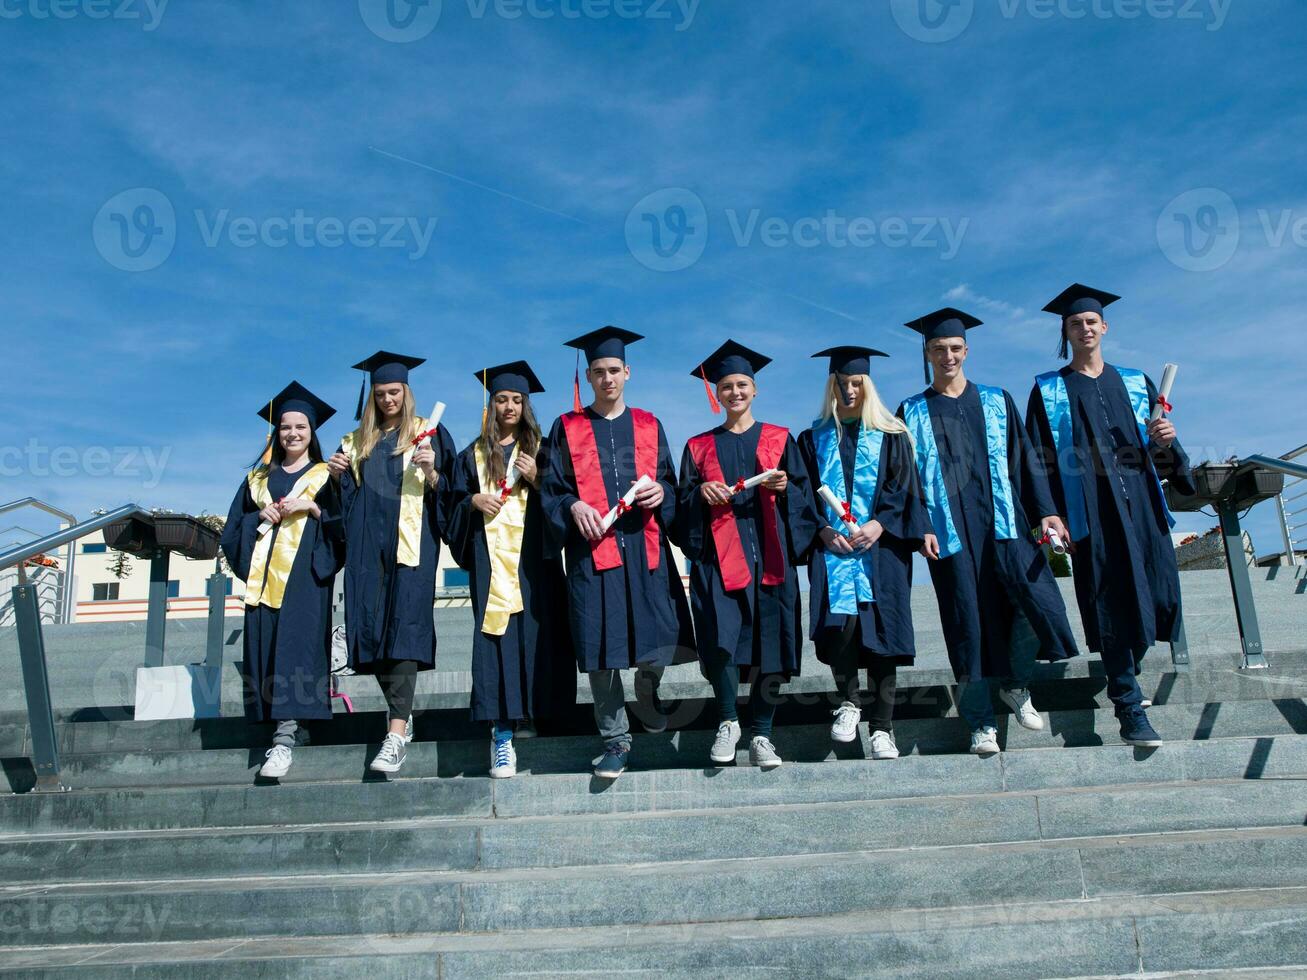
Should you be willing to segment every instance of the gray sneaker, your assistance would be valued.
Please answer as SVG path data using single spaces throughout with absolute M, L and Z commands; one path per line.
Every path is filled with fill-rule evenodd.
M 713 763 L 724 764 L 735 762 L 737 745 L 741 737 L 741 728 L 738 721 L 722 721 L 718 727 L 715 740 L 710 751 L 710 758 Z
M 405 744 L 410 744 L 414 738 L 414 729 L 413 716 L 410 714 L 406 722 L 404 737 Z
M 399 771 L 406 757 L 406 745 L 403 734 L 388 733 L 378 753 L 370 763 L 370 769 L 385 773 L 395 773 Z
M 782 760 L 768 738 L 760 736 L 752 737 L 750 748 L 750 762 L 764 771 L 774 769 L 782 765 Z

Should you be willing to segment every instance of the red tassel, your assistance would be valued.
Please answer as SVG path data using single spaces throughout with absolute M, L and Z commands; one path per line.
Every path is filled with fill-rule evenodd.
M 577 362 L 574 375 L 574 401 L 573 408 L 574 412 L 579 413 L 583 412 L 583 407 L 581 399 L 579 381 L 579 350 L 577 356 Z
M 711 409 L 714 414 L 721 414 L 722 408 L 707 378 L 703 367 L 701 366 L 700 370 L 704 383 L 705 389 Z

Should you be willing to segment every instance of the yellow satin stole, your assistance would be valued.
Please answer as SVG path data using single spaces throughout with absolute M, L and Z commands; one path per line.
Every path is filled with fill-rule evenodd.
M 519 569 L 527 507 L 527 482 L 520 478 L 494 518 L 484 515 L 486 543 L 491 573 L 481 632 L 500 637 L 506 632 L 511 615 L 522 611 L 524 606 L 519 577 Z M 490 481 L 482 445 L 478 440 L 474 449 L 481 494 L 499 495 L 502 491 Z M 518 451 L 515 445 L 507 467 L 512 469 Z
M 252 553 L 244 600 L 247 606 L 263 605 L 280 610 L 288 581 L 309 515 L 301 512 L 285 518 L 268 533 L 257 539 Z M 259 465 L 247 475 L 247 484 L 256 506 L 261 510 L 274 503 L 268 488 L 269 467 Z M 324 462 L 310 465 L 307 474 L 296 474 L 296 482 L 307 476 L 307 482 L 299 497 L 313 500 L 329 478 L 329 470 Z
M 408 567 L 416 567 L 420 564 L 421 542 L 421 525 L 423 512 L 425 479 L 420 469 L 412 465 L 412 457 L 416 447 L 410 444 L 403 453 L 403 464 L 398 532 L 397 564 Z M 360 484 L 360 461 L 354 449 L 358 434 L 357 430 L 345 435 L 341 442 L 342 450 L 350 455 L 352 472 L 356 483 Z M 430 428 L 428 419 L 416 418 L 416 432 L 423 432 Z

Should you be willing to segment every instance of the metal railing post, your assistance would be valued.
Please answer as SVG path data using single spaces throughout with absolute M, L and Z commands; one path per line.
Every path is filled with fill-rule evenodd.
M 35 792 L 62 792 L 67 790 L 61 780 L 55 728 L 38 602 L 35 587 L 27 582 L 13 588 L 12 594 L 21 664 L 27 705 L 31 747 L 36 776 Z
M 151 557 L 146 634 L 145 667 L 158 667 L 164 664 L 164 647 L 168 598 L 168 582 L 170 555 L 166 549 L 155 550 Z
M 1217 508 L 1225 545 L 1228 571 L 1235 603 L 1236 615 L 1244 657 L 1243 668 L 1248 669 L 1260 669 L 1268 666 L 1264 653 L 1244 548 L 1238 508 L 1232 499 L 1218 502 Z
M 207 587 L 209 602 L 208 625 L 206 653 L 206 667 L 211 668 L 221 668 L 223 663 L 223 638 L 227 583 L 226 576 L 222 573 L 220 562 L 216 561 L 214 573 L 208 578 Z
M 1191 664 L 1183 616 L 1183 610 L 1181 606 L 1181 612 L 1177 626 L 1176 639 L 1171 645 L 1172 664 L 1175 673 L 1188 673 L 1191 668 Z

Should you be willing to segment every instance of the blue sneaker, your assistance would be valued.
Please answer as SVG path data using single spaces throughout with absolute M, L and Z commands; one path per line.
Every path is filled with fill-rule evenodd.
M 1128 745 L 1153 748 L 1163 746 L 1163 740 L 1149 722 L 1143 707 L 1136 705 L 1122 710 L 1118 715 L 1121 727 L 1121 738 Z
M 629 754 L 629 748 L 621 745 L 608 747 L 593 771 L 594 776 L 606 779 L 616 779 L 625 771 Z

